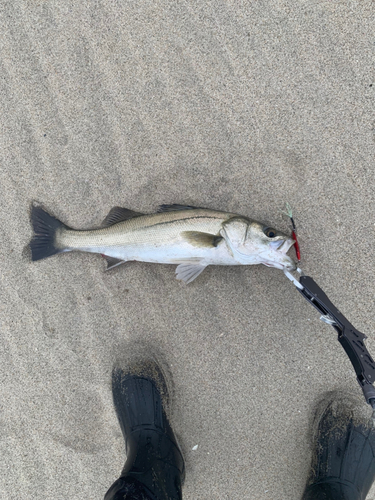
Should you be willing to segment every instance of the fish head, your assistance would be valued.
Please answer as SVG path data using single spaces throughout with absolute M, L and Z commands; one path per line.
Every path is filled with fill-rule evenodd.
M 263 264 L 269 267 L 274 267 L 278 269 L 292 271 L 296 269 L 296 264 L 287 254 L 288 251 L 295 242 L 292 238 L 277 230 L 247 218 L 238 216 L 234 217 L 223 223 L 221 234 L 238 262 L 242 264 Z

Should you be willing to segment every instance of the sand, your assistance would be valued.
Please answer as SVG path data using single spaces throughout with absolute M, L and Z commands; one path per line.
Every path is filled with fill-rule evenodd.
M 326 390 L 345 389 L 362 403 L 362 395 L 352 368 L 333 331 L 305 301 L 280 271 L 263 267 L 210 267 L 189 286 L 175 280 L 173 266 L 136 263 L 107 273 L 101 256 L 73 253 L 31 263 L 26 248 L 32 234 L 28 207 L 36 200 L 73 228 L 98 226 L 112 206 L 153 213 L 161 203 L 182 203 L 237 212 L 289 232 L 289 221 L 277 211 L 288 201 L 293 207 L 299 231 L 303 270 L 315 279 L 350 321 L 368 336 L 367 347 L 375 356 L 374 249 L 374 154 L 375 33 L 374 4 L 370 1 L 114 1 L 4 1 L 0 4 L 0 231 L 1 237 L 0 340 L 0 498 L 8 499 L 52 498 L 56 500 L 101 499 L 120 472 L 125 458 L 122 438 L 112 403 L 110 376 L 115 357 L 127 351 L 130 341 L 141 340 L 160 348 L 171 368 L 175 384 L 173 424 L 185 453 L 187 474 L 183 492 L 185 500 L 215 499 L 300 500 L 309 468 L 311 453 L 309 428 L 314 407 Z M 375 488 L 367 498 L 375 499 Z

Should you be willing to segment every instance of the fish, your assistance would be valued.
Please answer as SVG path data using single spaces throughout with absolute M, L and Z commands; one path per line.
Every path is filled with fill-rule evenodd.
M 77 251 L 101 254 L 107 261 L 108 270 L 131 261 L 136 261 L 177 265 L 175 278 L 189 284 L 200 275 L 208 265 L 253 265 L 260 264 L 285 271 L 294 271 L 297 265 L 286 253 L 295 242 L 291 237 L 273 228 L 244 216 L 234 213 L 184 205 L 161 205 L 156 213 L 146 214 L 121 207 L 113 207 L 99 228 L 88 230 L 76 230 L 69 227 L 36 204 L 31 206 L 31 221 L 34 231 L 34 235 L 30 242 L 31 256 L 33 262 L 64 252 Z

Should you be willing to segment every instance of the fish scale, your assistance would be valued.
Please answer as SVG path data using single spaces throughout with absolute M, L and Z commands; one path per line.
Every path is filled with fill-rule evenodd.
M 218 235 L 223 222 L 234 215 L 220 212 L 212 212 L 206 215 L 203 212 L 199 214 L 195 214 L 192 218 L 191 214 L 182 212 L 159 214 L 153 214 L 135 218 L 116 224 L 113 226 L 91 231 L 79 231 L 63 229 L 56 242 L 60 248 L 70 248 L 74 249 L 92 247 L 131 245 L 164 244 L 179 238 L 182 232 L 192 230 L 199 232 Z

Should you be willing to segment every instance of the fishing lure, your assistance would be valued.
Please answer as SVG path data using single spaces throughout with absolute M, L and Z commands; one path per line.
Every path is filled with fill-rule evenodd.
M 292 237 L 295 241 L 295 243 L 294 243 L 296 255 L 298 261 L 299 263 L 301 259 L 300 248 L 297 237 L 297 232 L 295 223 L 293 217 L 292 209 L 289 203 L 287 201 L 286 203 L 286 211 L 281 210 L 279 211 L 288 216 L 289 217 L 291 221 L 292 227 Z

